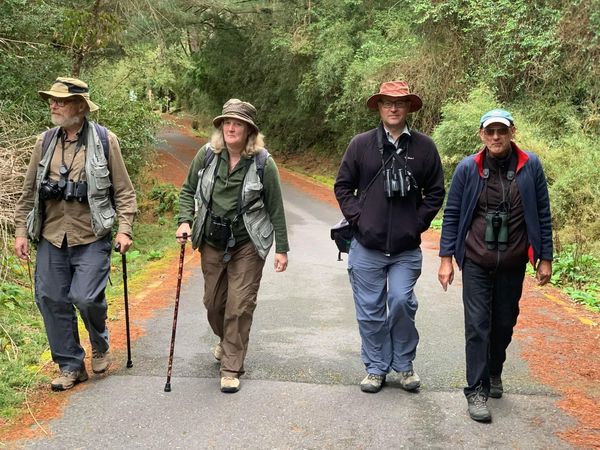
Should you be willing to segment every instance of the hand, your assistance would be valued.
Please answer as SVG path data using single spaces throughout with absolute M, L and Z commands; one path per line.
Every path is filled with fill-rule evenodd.
M 440 267 L 438 271 L 438 279 L 444 290 L 447 291 L 447 287 L 452 284 L 454 277 L 454 268 L 452 260 L 452 257 L 444 256 L 446 257 L 441 257 Z
M 132 244 L 132 240 L 127 234 L 121 233 L 117 233 L 116 237 L 115 238 L 115 249 L 119 251 L 119 253 L 124 254 L 125 254 Z
M 16 237 L 15 240 L 15 248 L 17 256 L 21 259 L 25 260 L 29 259 L 28 239 L 25 237 Z
M 276 272 L 282 272 L 286 270 L 288 262 L 287 253 L 275 253 L 275 257 L 274 266 Z
M 542 286 L 546 284 L 550 281 L 552 273 L 552 261 L 544 260 L 540 260 L 537 267 L 536 272 L 536 278 L 538 281 L 538 285 Z
M 191 228 L 189 223 L 188 222 L 184 222 L 179 225 L 179 226 L 176 232 L 176 238 L 178 243 L 180 244 L 184 244 L 189 240 L 191 240 Z M 184 239 L 182 235 L 187 234 L 187 238 Z

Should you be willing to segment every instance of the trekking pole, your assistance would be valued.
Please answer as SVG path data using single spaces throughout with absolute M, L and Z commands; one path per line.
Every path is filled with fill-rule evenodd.
M 127 275 L 126 254 L 122 254 L 122 269 L 123 275 L 124 297 L 126 328 L 127 354 L 127 364 L 126 362 L 127 369 L 133 367 L 132 359 L 131 354 L 130 329 L 128 299 Z M 116 252 L 120 250 L 120 245 L 118 242 L 115 247 Z
M 175 341 L 179 302 L 181 284 L 185 251 L 185 247 L 187 240 L 187 233 L 183 233 L 182 236 L 177 236 L 178 238 L 182 238 L 186 240 L 181 245 L 181 250 L 179 263 L 177 285 L 172 330 L 169 359 L 168 362 L 167 378 L 164 390 L 166 392 L 171 392 L 171 382 L 170 384 L 171 376 Z

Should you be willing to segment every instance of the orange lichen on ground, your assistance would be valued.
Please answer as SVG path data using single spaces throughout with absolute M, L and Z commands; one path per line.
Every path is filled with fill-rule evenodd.
M 527 278 L 520 304 L 521 313 L 515 332 L 516 339 L 527 343 L 522 346 L 523 357 L 528 361 L 532 374 L 544 384 L 553 388 L 562 396 L 557 405 L 577 420 L 577 424 L 571 429 L 558 433 L 560 437 L 573 445 L 588 448 L 598 448 L 600 444 L 600 335 L 597 323 L 600 318 L 595 314 L 572 302 L 556 289 L 549 287 L 539 288 L 533 278 Z

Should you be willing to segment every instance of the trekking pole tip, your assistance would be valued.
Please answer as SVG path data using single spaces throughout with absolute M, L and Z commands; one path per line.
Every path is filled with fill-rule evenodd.
M 131 360 L 128 360 L 126 366 L 128 368 L 132 368 L 133 366 L 133 364 Z
M 171 392 L 171 385 L 170 383 L 166 383 L 164 388 L 164 392 Z

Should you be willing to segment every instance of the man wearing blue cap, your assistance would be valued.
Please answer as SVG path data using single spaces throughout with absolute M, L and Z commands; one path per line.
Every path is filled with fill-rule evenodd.
M 439 255 L 442 259 L 437 277 L 445 291 L 454 278 L 453 256 L 462 272 L 466 346 L 467 386 L 464 391 L 467 398 L 470 417 L 477 421 L 488 422 L 492 419 L 487 404 L 487 397 L 500 398 L 503 393 L 501 373 L 518 315 L 526 264 L 528 259 L 536 269 L 536 277 L 540 285 L 546 284 L 551 278 L 553 250 L 550 207 L 546 179 L 540 160 L 535 154 L 521 150 L 513 141 L 515 130 L 513 117 L 507 110 L 494 109 L 481 116 L 479 135 L 485 147 L 477 154 L 468 156 L 459 163 L 453 176 L 444 213 Z

